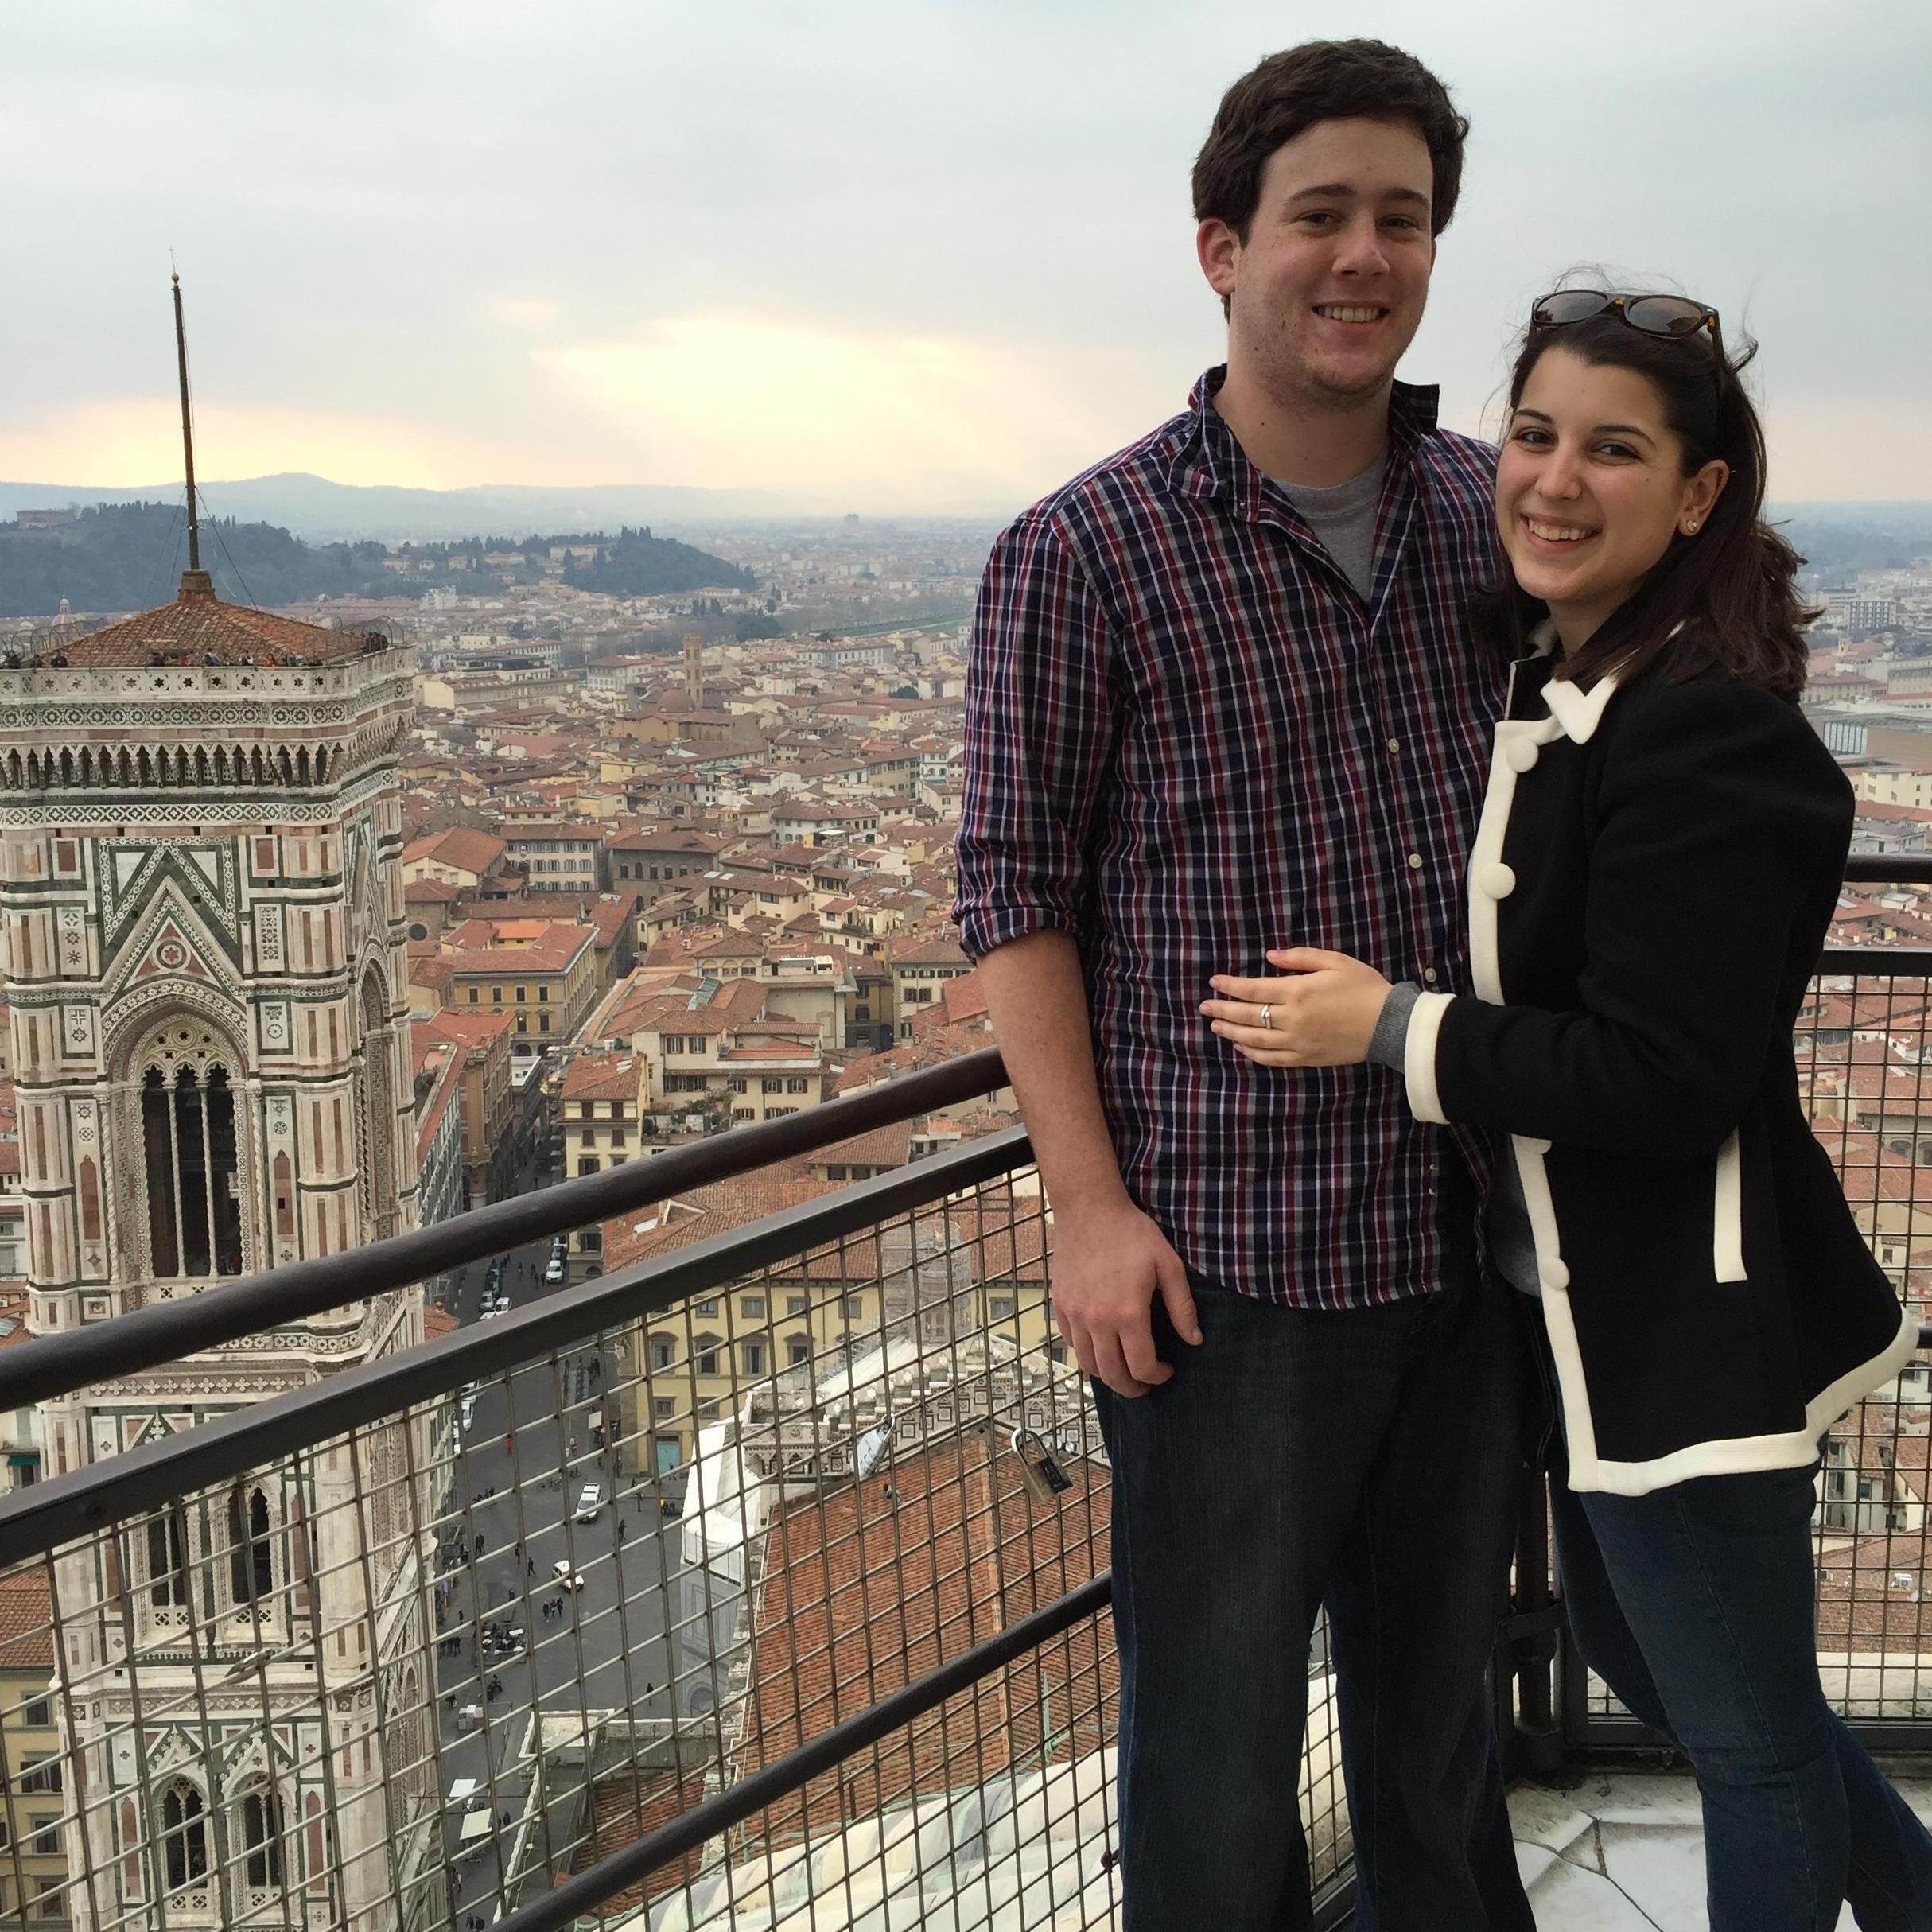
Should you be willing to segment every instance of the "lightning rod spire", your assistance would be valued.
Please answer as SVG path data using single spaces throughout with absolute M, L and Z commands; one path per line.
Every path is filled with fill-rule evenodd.
M 195 479 L 189 379 L 182 301 L 178 272 L 171 275 L 177 343 L 187 497 L 189 567 L 192 572 L 200 572 L 197 498 Z

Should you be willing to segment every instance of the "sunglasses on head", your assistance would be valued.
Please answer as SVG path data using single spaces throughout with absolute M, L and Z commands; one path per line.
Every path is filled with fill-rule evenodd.
M 1581 289 L 1558 291 L 1542 297 L 1532 305 L 1531 325 L 1536 328 L 1556 328 L 1611 316 L 1640 332 L 1668 339 L 1685 339 L 1708 328 L 1713 356 L 1722 358 L 1719 318 L 1716 310 L 1691 298 L 1667 294 L 1617 293 Z

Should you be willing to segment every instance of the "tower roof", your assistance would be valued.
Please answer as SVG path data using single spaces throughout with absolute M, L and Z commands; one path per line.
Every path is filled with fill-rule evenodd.
M 180 593 L 175 601 L 131 616 L 57 647 L 71 667 L 139 667 L 160 661 L 179 663 L 264 662 L 308 664 L 328 663 L 360 655 L 372 649 L 370 633 L 333 630 L 217 599 L 207 572 L 184 571 Z

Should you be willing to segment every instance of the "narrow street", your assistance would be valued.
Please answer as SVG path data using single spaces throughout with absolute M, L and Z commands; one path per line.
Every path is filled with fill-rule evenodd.
M 616 1370 L 608 1352 L 588 1348 L 556 1362 L 535 1363 L 476 1388 L 437 1502 L 442 1538 L 436 1553 L 437 1750 L 457 1932 L 498 1917 L 501 1871 L 528 1797 L 533 1711 L 553 1722 L 612 1710 L 623 1716 L 671 1717 L 669 1656 L 664 1639 L 678 1561 L 678 1522 L 662 1516 L 656 1487 L 613 1499 L 613 1455 L 593 1444 L 591 1425 Z M 542 1279 L 551 1252 L 547 1242 L 505 1256 L 500 1282 L 516 1308 L 558 1289 Z M 581 1763 L 571 1751 L 566 1787 L 540 1794 L 538 1829 L 581 1829 Z M 461 1326 L 479 1321 L 491 1265 L 480 1262 L 463 1272 L 452 1305 Z M 471 1810 L 492 1815 L 492 1827 L 461 1839 Z M 599 1494 L 589 1521 L 577 1521 L 582 1491 L 594 1483 Z M 558 1562 L 582 1581 L 574 1591 L 558 1582 Z M 538 1864 L 556 1870 L 550 1848 L 532 1847 Z M 476 1780 L 462 1803 L 450 1795 L 461 1780 Z

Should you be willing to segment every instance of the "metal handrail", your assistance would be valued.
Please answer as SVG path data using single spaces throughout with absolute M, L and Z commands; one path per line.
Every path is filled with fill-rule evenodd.
M 717 1236 L 527 1304 L 501 1319 L 471 1327 L 203 1421 L 181 1435 L 150 1441 L 0 1496 L 0 1569 L 43 1555 L 63 1542 L 95 1535 L 107 1526 L 422 1403 L 445 1397 L 468 1382 L 566 1348 L 586 1336 L 633 1324 L 690 1296 L 970 1188 L 1026 1164 L 1032 1154 L 1025 1130 L 1013 1128 L 760 1219 Z M 16 1398 L 0 1383 L 0 1408 Z
M 1847 882 L 1932 884 L 1932 855 L 1887 854 L 1856 854 L 1848 857 L 1844 871 Z
M 996 1092 L 1007 1083 L 999 1051 L 989 1048 L 801 1112 L 471 1210 L 459 1217 L 336 1254 L 300 1261 L 101 1322 L 44 1335 L 0 1355 L 0 1412 L 56 1399 L 104 1380 L 145 1372 L 224 1344 L 296 1323 L 581 1226 L 612 1218 L 946 1106 Z

